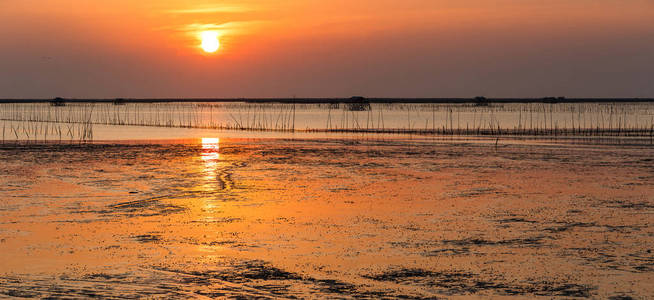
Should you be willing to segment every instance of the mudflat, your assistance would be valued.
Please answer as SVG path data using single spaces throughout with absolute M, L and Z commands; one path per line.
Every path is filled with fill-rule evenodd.
M 654 149 L 649 145 L 628 145 L 525 142 L 499 145 L 461 141 L 333 139 L 230 139 L 215 145 L 167 143 L 153 144 L 2 144 L 0 150 L 0 295 L 23 297 L 253 297 L 403 298 L 489 296 L 588 298 L 645 298 L 654 294 Z

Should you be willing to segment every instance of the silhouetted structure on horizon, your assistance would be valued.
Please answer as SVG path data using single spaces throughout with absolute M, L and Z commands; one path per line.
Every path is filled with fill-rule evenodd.
M 64 99 L 60 97 L 53 98 L 55 99 L 50 100 L 50 105 L 53 106 L 65 106 L 66 104 L 65 99 Z

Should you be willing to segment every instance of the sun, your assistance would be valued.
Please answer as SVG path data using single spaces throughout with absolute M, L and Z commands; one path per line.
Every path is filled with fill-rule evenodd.
M 218 39 L 218 33 L 214 31 L 205 31 L 200 33 L 201 39 L 201 48 L 207 53 L 212 53 L 216 52 L 219 48 L 220 47 L 220 43 Z

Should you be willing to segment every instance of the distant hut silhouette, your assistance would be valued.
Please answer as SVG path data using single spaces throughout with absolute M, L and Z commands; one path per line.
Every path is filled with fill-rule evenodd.
M 474 98 L 475 106 L 488 106 L 489 104 L 489 100 L 486 98 L 482 96 L 479 96 Z
M 363 97 L 361 96 L 354 96 L 349 99 L 348 103 L 346 103 L 347 110 L 352 111 L 367 111 L 371 110 L 370 102 Z
M 60 97 L 57 97 L 50 101 L 50 105 L 53 106 L 66 106 L 65 99 L 64 99 Z
M 552 104 L 560 102 L 566 99 L 564 98 L 566 97 L 545 97 L 544 99 L 543 97 L 543 102 L 546 103 L 552 103 Z

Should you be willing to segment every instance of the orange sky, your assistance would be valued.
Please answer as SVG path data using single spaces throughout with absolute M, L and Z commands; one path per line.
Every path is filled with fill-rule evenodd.
M 190 1 L 174 0 L 166 1 L 2 0 L 0 6 L 0 97 L 17 98 L 40 97 L 307 97 L 364 95 L 369 96 L 439 97 L 484 95 L 493 97 L 546 96 L 554 95 L 598 97 L 654 97 L 654 21 L 654 1 L 644 0 L 402 0 L 384 0 Z M 220 35 L 221 48 L 214 54 L 205 54 L 200 47 L 199 33 L 204 30 L 214 30 Z

